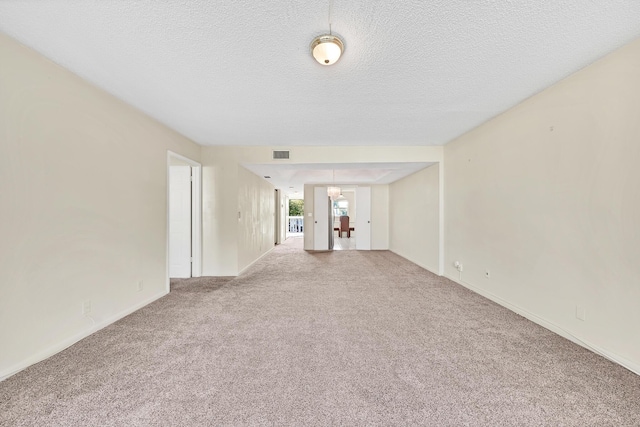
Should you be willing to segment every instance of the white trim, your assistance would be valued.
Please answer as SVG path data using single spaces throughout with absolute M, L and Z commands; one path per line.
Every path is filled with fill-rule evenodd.
M 202 164 L 177 153 L 167 150 L 166 182 L 167 182 L 166 229 L 166 291 L 170 292 L 169 261 L 169 203 L 170 193 L 169 170 L 172 157 L 173 158 L 189 164 L 192 168 L 192 260 L 193 258 L 191 277 L 202 277 Z
M 640 365 L 591 343 L 577 336 L 558 325 L 507 301 L 493 294 L 461 280 L 447 275 L 445 277 L 454 282 L 478 294 L 483 296 L 504 307 L 553 332 L 617 364 L 640 376 Z
M 257 262 L 267 255 L 268 254 L 273 250 L 275 249 L 275 246 L 269 249 L 269 250 L 253 261 L 248 265 L 238 272 L 238 276 L 242 275 L 245 272 Z
M 192 175 L 193 179 L 192 184 L 192 260 L 192 277 L 202 277 L 202 166 L 192 166 Z
M 444 236 L 445 232 L 444 201 L 444 158 L 438 163 L 439 173 L 439 252 L 438 275 L 442 277 L 445 273 L 445 240 Z
M 36 363 L 40 362 L 72 346 L 81 340 L 106 327 L 151 303 L 165 296 L 169 292 L 163 292 L 155 295 L 116 314 L 105 319 L 101 322 L 93 325 L 87 329 L 35 354 L 30 357 L 11 367 L 5 371 L 0 373 L 0 382 Z M 87 317 L 92 320 L 89 316 L 84 316 Z

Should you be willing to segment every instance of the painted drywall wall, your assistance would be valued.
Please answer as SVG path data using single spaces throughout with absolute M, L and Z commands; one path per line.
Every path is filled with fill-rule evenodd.
M 371 250 L 389 250 L 389 185 L 371 185 Z M 356 239 L 357 237 L 357 229 L 356 231 Z
M 202 219 L 203 233 L 202 245 L 203 249 L 203 276 L 234 276 L 238 274 L 238 243 L 237 236 L 238 206 L 239 164 L 233 153 L 228 150 L 217 150 L 210 147 L 202 147 L 201 161 L 202 165 L 203 189 L 203 215 Z
M 445 146 L 446 275 L 462 282 L 562 334 L 582 343 L 640 373 L 640 233 L 640 169 L 637 164 L 640 156 L 640 40 L 636 40 L 453 142 Z M 452 264 L 456 259 L 464 265 L 460 274 Z
M 435 164 L 429 167 L 390 184 L 389 199 L 391 237 L 389 246 L 390 250 L 432 272 L 438 274 L 439 248 L 439 174 L 440 164 Z
M 201 161 L 203 168 L 203 276 L 235 276 L 262 256 L 268 250 L 273 248 L 275 232 L 275 187 L 243 167 L 242 163 L 256 158 L 253 150 L 249 150 L 245 147 L 203 147 Z M 271 149 L 266 147 L 262 154 L 271 156 Z
M 0 338 L 0 378 L 5 377 L 70 345 L 94 331 L 165 294 L 167 290 L 167 149 L 199 161 L 200 147 L 0 33 L 0 195 Z M 83 315 L 83 305 L 90 302 L 90 312 Z M 140 280 L 144 289 L 137 290 Z
M 240 214 L 237 223 L 238 257 L 238 267 L 240 272 L 244 270 L 274 247 L 275 237 L 275 190 L 273 186 L 253 173 L 239 165 L 238 178 L 238 210 Z

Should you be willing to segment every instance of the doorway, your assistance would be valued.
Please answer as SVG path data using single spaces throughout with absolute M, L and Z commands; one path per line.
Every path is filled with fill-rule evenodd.
M 371 187 L 367 186 L 346 185 L 341 187 L 341 195 L 333 200 L 328 197 L 326 186 L 312 186 L 314 192 L 313 201 L 313 250 L 371 250 Z
M 202 204 L 201 181 L 201 164 L 169 150 L 167 164 L 167 290 L 170 289 L 169 278 L 179 278 L 200 277 L 202 273 L 201 250 L 201 208 Z
M 334 239 L 333 250 L 356 250 L 356 245 L 355 222 L 357 217 L 356 210 L 356 187 L 340 185 L 340 195 L 332 201 L 334 221 L 333 225 Z
M 333 201 L 334 213 L 335 218 L 334 229 L 335 237 L 334 250 L 371 250 L 371 187 L 365 186 L 341 186 L 341 193 L 339 197 Z

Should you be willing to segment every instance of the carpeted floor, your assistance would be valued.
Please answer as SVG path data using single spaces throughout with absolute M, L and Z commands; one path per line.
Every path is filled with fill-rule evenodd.
M 126 426 L 293 425 L 566 426 L 640 426 L 640 377 L 445 279 L 440 278 L 391 253 L 383 251 L 347 251 L 311 254 L 300 250 L 302 239 L 290 239 L 238 278 L 204 278 L 173 281 L 171 294 L 89 337 L 70 348 L 0 383 L 0 426 Z

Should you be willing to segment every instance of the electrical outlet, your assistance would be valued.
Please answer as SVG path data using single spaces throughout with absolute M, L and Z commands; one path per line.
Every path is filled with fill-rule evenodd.
M 82 302 L 82 314 L 85 315 L 91 313 L 92 309 L 92 305 L 91 300 L 87 300 Z
M 582 321 L 585 321 L 586 319 L 586 309 L 584 306 L 578 305 L 576 307 L 576 318 Z
M 460 261 L 456 261 L 454 262 L 454 266 L 458 271 L 462 271 L 462 263 L 461 265 Z
M 485 278 L 489 279 L 490 277 L 490 270 L 486 269 L 488 270 L 485 270 Z
M 144 287 L 144 285 L 143 280 L 139 280 L 137 284 L 137 291 L 139 292 L 143 291 Z

